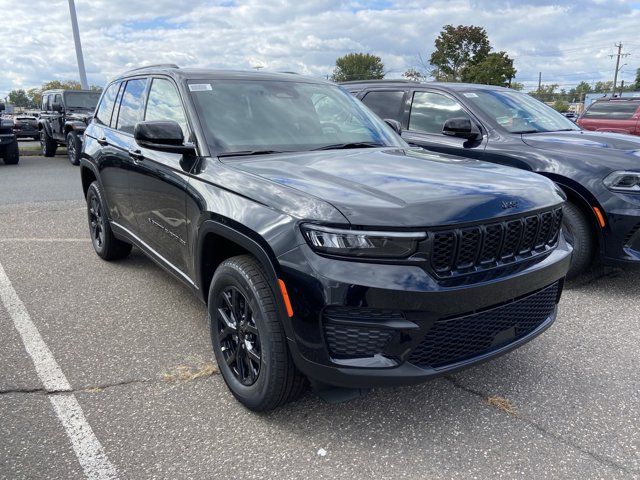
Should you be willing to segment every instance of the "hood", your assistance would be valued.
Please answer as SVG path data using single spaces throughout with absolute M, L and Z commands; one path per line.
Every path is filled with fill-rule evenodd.
M 554 183 L 538 175 L 515 169 L 458 157 L 439 155 L 419 150 L 390 149 L 362 149 L 293 153 L 247 158 L 225 158 L 224 163 L 232 168 L 264 178 L 283 186 L 289 187 L 321 199 L 337 208 L 352 224 L 363 226 L 424 227 L 485 220 L 557 205 L 563 201 Z
M 526 134 L 522 135 L 523 142 L 531 147 L 555 152 L 567 157 L 578 157 L 586 160 L 593 159 L 599 166 L 608 167 L 612 170 L 632 168 L 640 169 L 640 137 L 631 135 L 603 132 L 583 131 L 550 132 L 546 133 Z
M 71 112 L 66 116 L 67 121 L 72 120 L 80 121 L 86 123 L 93 117 L 93 110 L 75 110 Z

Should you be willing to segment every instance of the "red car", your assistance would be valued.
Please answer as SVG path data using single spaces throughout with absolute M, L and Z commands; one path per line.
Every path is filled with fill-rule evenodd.
M 614 99 L 608 99 L 598 100 L 591 104 L 578 120 L 577 124 L 585 130 L 613 132 L 640 135 L 640 98 L 618 98 Z

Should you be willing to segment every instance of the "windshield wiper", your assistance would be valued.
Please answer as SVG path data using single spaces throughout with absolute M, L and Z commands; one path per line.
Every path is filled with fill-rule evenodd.
M 283 153 L 282 151 L 272 150 L 247 150 L 243 151 L 237 151 L 223 152 L 217 155 L 219 157 L 243 156 L 256 155 L 262 155 L 279 153 Z
M 328 145 L 317 148 L 311 150 L 324 150 L 341 149 L 364 148 L 382 147 L 386 145 L 374 142 L 350 142 L 348 143 L 344 143 Z
M 511 133 L 519 134 L 538 133 L 542 133 L 543 131 L 535 129 L 532 129 L 530 130 L 515 131 Z

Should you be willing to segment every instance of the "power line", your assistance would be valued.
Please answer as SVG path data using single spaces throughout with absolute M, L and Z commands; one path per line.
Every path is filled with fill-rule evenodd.
M 619 65 L 621 57 L 625 57 L 631 55 L 628 53 L 622 53 L 623 44 L 621 42 L 615 45 L 618 49 L 617 54 L 609 55 L 611 58 L 616 57 L 616 63 L 614 76 L 612 93 L 612 97 L 615 97 L 616 87 L 618 75 L 619 71 L 621 67 Z

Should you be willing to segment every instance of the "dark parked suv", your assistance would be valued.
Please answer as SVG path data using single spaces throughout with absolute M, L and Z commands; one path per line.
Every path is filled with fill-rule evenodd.
M 13 130 L 13 120 L 0 116 L 0 156 L 5 164 L 19 164 L 19 149 L 16 136 Z M 4 111 L 5 107 L 4 103 L 0 103 L 0 113 Z
M 359 98 L 382 118 L 399 122 L 402 136 L 408 143 L 436 152 L 453 154 L 510 166 L 538 173 L 549 178 L 562 188 L 569 200 L 565 209 L 563 230 L 574 251 L 569 277 L 575 276 L 596 260 L 617 264 L 640 264 L 640 138 L 621 134 L 585 131 L 556 111 L 528 95 L 510 89 L 485 85 L 454 83 L 420 83 L 405 81 L 346 82 L 343 87 Z
M 175 66 L 157 66 L 128 71 L 108 85 L 86 133 L 80 172 L 88 207 L 88 220 L 94 249 L 105 261 L 125 257 L 134 245 L 191 288 L 208 306 L 213 348 L 222 376 L 237 399 L 253 410 L 267 410 L 299 395 L 308 377 L 317 389 L 345 394 L 345 389 L 414 383 L 494 357 L 529 341 L 553 323 L 571 252 L 560 233 L 563 199 L 561 191 L 548 179 L 520 170 L 412 149 L 358 101 L 333 84 L 292 74 L 181 69 Z
M 47 157 L 53 157 L 59 145 L 66 146 L 68 159 L 74 165 L 78 165 L 82 148 L 82 140 L 85 128 L 90 121 L 100 96 L 100 92 L 89 90 L 49 90 L 42 93 L 41 112 L 38 122 L 38 126 L 43 155 Z

